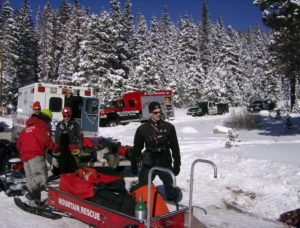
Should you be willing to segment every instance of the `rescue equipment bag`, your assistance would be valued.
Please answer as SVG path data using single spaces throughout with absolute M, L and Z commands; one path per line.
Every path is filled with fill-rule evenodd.
M 151 187 L 151 197 L 150 212 L 150 216 L 153 217 L 158 216 L 169 213 L 169 210 L 163 198 L 159 192 L 156 188 L 154 184 L 152 184 Z M 148 185 L 142 185 L 141 183 L 137 183 L 139 184 L 132 186 L 131 191 L 130 189 L 131 194 L 137 202 L 140 198 L 140 196 L 142 193 L 144 202 L 147 206 L 148 192 Z
M 95 203 L 103 206 L 107 208 L 115 210 L 131 216 L 134 216 L 135 202 L 134 198 L 125 191 L 119 192 L 104 188 L 105 189 L 101 189 L 95 190 L 95 196 L 90 200 Z
M 103 183 L 107 184 L 117 180 L 123 180 L 122 177 L 109 175 L 99 172 L 96 169 L 88 167 L 81 167 L 83 168 L 79 168 L 74 174 L 82 178 L 93 184 Z
M 115 181 L 119 181 L 124 182 L 124 187 L 125 189 L 125 184 L 124 180 L 120 177 L 116 176 L 112 176 L 101 173 L 92 168 L 86 167 L 84 168 L 79 168 L 75 173 L 71 173 L 61 174 L 60 177 L 59 189 L 64 192 L 74 195 L 82 199 L 90 199 L 94 197 L 94 189 L 95 185 L 99 184 L 108 185 L 114 185 L 110 183 L 112 183 Z
M 134 217 L 135 202 L 134 198 L 129 194 L 128 193 L 125 187 L 125 183 L 124 179 L 117 179 L 119 180 L 115 180 L 108 183 L 101 182 L 95 185 L 94 190 L 94 196 L 90 201 L 103 206 L 107 208 L 115 210 Z
M 77 176 L 73 173 L 66 173 L 60 175 L 60 180 L 59 187 L 60 191 L 74 195 L 82 199 L 89 199 L 93 197 L 94 195 L 94 184 L 89 182 L 82 178 L 78 176 Z

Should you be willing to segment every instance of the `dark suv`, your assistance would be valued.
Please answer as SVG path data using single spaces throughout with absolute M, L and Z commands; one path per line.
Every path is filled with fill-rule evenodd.
M 262 110 L 274 110 L 276 103 L 274 101 L 266 100 L 256 100 L 252 102 L 251 102 L 249 106 L 247 108 L 248 111 L 251 112 L 258 112 Z
M 203 115 L 202 112 L 201 108 L 197 107 L 190 107 L 189 109 L 188 107 L 187 115 L 196 116 L 202 116 Z

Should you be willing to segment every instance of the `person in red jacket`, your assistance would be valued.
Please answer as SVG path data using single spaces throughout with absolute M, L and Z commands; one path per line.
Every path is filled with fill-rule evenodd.
M 39 101 L 35 101 L 37 102 L 34 102 L 32 106 L 32 110 L 33 114 L 38 115 L 39 115 L 39 114 L 41 111 L 41 106 Z
M 41 197 L 41 191 L 46 188 L 47 174 L 47 169 L 45 157 L 47 150 L 54 152 L 58 151 L 58 146 L 54 143 L 49 135 L 49 123 L 52 117 L 52 113 L 49 109 L 44 109 L 37 115 L 33 114 L 26 123 L 26 127 L 21 131 L 20 136 L 17 142 L 17 147 L 20 153 L 20 158 L 24 164 L 24 168 L 26 176 L 26 185 L 25 189 L 28 191 L 26 196 L 30 201 L 31 206 L 36 206 L 40 203 Z

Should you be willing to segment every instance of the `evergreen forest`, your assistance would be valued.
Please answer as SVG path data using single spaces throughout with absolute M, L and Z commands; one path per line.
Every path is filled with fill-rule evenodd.
M 132 15 L 132 3 L 128 0 L 123 5 L 117 0 L 110 0 L 110 11 L 99 9 L 99 14 L 94 14 L 74 0 L 70 3 L 66 0 L 62 0 L 59 9 L 54 9 L 49 2 L 38 10 L 36 15 L 32 15 L 28 0 L 24 0 L 18 9 L 13 9 L 9 0 L 2 0 L 0 8 L 0 48 L 2 60 L 2 103 L 7 106 L 15 107 L 19 88 L 34 82 L 40 82 L 93 87 L 99 96 L 105 101 L 117 98 L 124 92 L 135 90 L 141 90 L 172 89 L 174 93 L 174 102 L 177 107 L 188 107 L 201 100 L 211 100 L 217 102 L 228 102 L 231 106 L 246 105 L 253 99 L 290 100 L 291 87 L 298 98 L 298 83 L 299 69 L 294 69 L 293 74 L 294 84 L 291 84 L 291 74 L 287 75 L 287 70 L 278 67 L 278 51 L 274 50 L 272 44 L 276 43 L 276 32 L 270 24 L 271 31 L 267 32 L 258 26 L 241 31 L 231 26 L 225 27 L 221 16 L 214 22 L 209 17 L 209 10 L 205 1 L 199 11 L 199 21 L 194 21 L 187 11 L 179 18 L 170 18 L 167 6 L 162 9 L 158 17 L 152 17 L 150 21 L 146 21 L 142 11 L 136 15 Z

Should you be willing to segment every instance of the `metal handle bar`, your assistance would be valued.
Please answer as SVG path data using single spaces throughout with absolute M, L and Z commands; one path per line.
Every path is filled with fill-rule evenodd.
M 191 168 L 190 181 L 190 185 L 189 202 L 189 213 L 188 226 L 189 228 L 191 227 L 192 211 L 192 207 L 193 189 L 193 184 L 194 170 L 195 164 L 200 162 L 205 163 L 211 164 L 214 169 L 214 178 L 217 178 L 217 166 L 212 161 L 200 159 L 198 159 L 193 162 Z
M 173 187 L 176 187 L 176 181 L 175 176 L 171 170 L 166 168 L 158 167 L 154 167 L 152 168 L 151 168 L 148 174 L 148 189 L 147 206 L 147 216 L 146 227 L 150 228 L 150 218 L 151 196 L 151 191 L 152 179 L 152 175 L 155 170 L 157 170 L 169 173 L 171 176 L 173 180 Z

